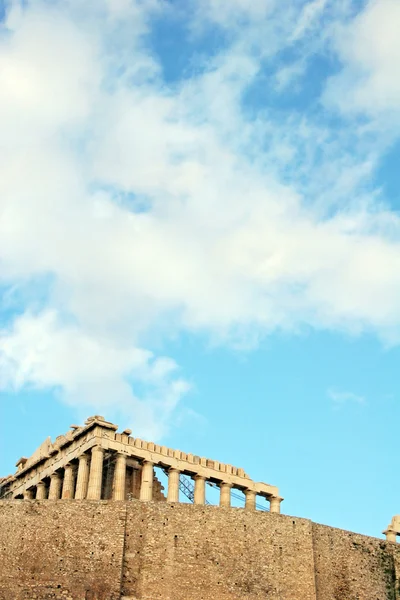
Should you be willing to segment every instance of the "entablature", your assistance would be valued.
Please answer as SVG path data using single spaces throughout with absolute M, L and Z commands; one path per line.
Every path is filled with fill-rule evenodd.
M 280 500 L 278 488 L 266 483 L 253 481 L 242 468 L 223 463 L 143 440 L 131 436 L 131 430 L 126 429 L 121 433 L 117 433 L 118 426 L 105 420 L 102 416 L 96 415 L 87 419 L 82 427 L 75 425 L 64 435 L 58 436 L 53 444 L 48 437 L 29 459 L 22 457 L 17 463 L 18 471 L 7 480 L 8 488 L 12 493 L 13 497 L 22 495 L 25 491 L 56 472 L 77 461 L 80 456 L 97 446 L 104 450 L 123 455 L 134 464 L 141 465 L 147 462 L 166 471 L 173 469 L 193 478 L 199 477 L 217 485 L 227 484 L 244 492 L 253 492 L 268 499 L 275 498 Z

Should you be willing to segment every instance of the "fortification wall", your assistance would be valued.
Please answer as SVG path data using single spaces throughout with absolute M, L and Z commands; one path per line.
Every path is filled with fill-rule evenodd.
M 317 599 L 318 600 L 396 600 L 400 595 L 396 595 L 399 588 L 396 572 L 396 563 L 400 558 L 400 553 L 397 545 L 374 538 L 312 523 Z
M 217 507 L 151 502 L 73 501 L 6 501 L 0 502 L 0 600 L 64 599 L 75 600 L 112 600 L 122 598 L 137 600 L 395 600 L 398 587 L 399 547 L 383 541 L 315 524 L 307 520 L 281 515 Z
M 0 600 L 68 599 L 73 600 L 115 600 L 120 599 L 121 571 L 123 556 L 126 511 L 123 503 L 76 501 L 17 501 L 0 501 Z
M 315 600 L 311 521 L 295 519 L 276 514 L 249 512 L 239 509 L 204 506 L 145 503 L 138 507 L 133 503 L 128 506 L 127 514 L 126 549 L 123 589 L 125 596 L 147 600 L 235 600 L 278 599 Z

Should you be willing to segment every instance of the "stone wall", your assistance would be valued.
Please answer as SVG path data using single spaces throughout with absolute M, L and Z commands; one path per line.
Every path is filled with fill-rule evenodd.
M 301 519 L 294 519 L 280 515 L 257 512 L 248 512 L 241 509 L 175 504 L 148 503 L 140 506 L 140 511 L 133 502 L 128 508 L 123 592 L 125 596 L 147 600 L 233 600 L 240 599 L 255 600 L 259 598 L 309 600 L 315 599 L 311 522 Z
M 67 600 L 116 600 L 120 598 L 121 570 L 123 555 L 126 511 L 123 503 L 76 501 L 17 501 L 0 501 L 0 600 L 62 599 Z
M 395 600 L 400 597 L 396 592 L 399 588 L 396 573 L 396 563 L 400 557 L 399 547 L 385 541 L 313 523 L 313 540 L 316 580 L 317 600 Z
M 2 501 L 0 505 L 0 600 L 64 599 L 77 600 L 113 600 L 119 598 L 140 600 L 395 600 L 400 562 L 398 546 L 379 540 L 311 523 L 307 520 L 276 514 L 245 511 L 241 509 L 154 502 L 62 501 Z

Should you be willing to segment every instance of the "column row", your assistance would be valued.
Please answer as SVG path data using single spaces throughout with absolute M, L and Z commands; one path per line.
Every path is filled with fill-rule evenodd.
M 92 448 L 91 455 L 83 454 L 79 458 L 75 488 L 75 470 L 72 464 L 65 465 L 63 475 L 59 472 L 53 473 L 50 477 L 50 484 L 47 491 L 46 482 L 40 481 L 36 486 L 36 493 L 32 487 L 24 492 L 24 499 L 48 499 L 52 500 L 63 499 L 81 499 L 100 500 L 102 493 L 103 473 L 104 451 L 101 447 L 96 446 Z M 118 454 L 115 467 L 112 497 L 115 500 L 125 500 L 126 459 L 125 455 Z
M 46 482 L 40 481 L 36 486 L 36 493 L 33 488 L 27 489 L 24 493 L 24 499 L 47 499 L 51 500 L 66 499 L 101 499 L 103 468 L 103 462 L 104 450 L 99 447 L 94 447 L 91 453 L 91 457 L 85 453 L 79 457 L 79 461 L 75 487 L 75 467 L 70 463 L 65 465 L 63 474 L 58 471 L 54 473 L 50 476 L 50 484 L 47 491 Z
M 104 453 L 104 449 L 96 445 L 91 451 L 91 458 L 86 454 L 80 455 L 75 486 L 75 472 L 72 464 L 67 464 L 64 468 L 64 477 L 58 472 L 51 474 L 48 494 L 48 499 L 55 500 L 60 499 L 79 499 L 100 500 L 102 496 Z M 117 452 L 112 485 L 112 499 L 116 501 L 125 501 L 126 491 L 127 455 Z M 153 500 L 154 474 L 154 463 L 145 460 L 142 464 L 139 499 L 143 501 L 149 501 Z M 168 485 L 167 502 L 179 502 L 180 476 L 180 470 L 171 467 L 168 471 Z M 204 505 L 206 501 L 206 477 L 199 475 L 193 475 L 194 487 L 193 500 L 195 504 Z M 230 482 L 221 482 L 219 486 L 220 490 L 220 507 L 231 507 L 231 490 L 233 486 Z M 256 510 L 256 492 L 250 489 L 244 490 L 245 498 L 245 509 L 250 510 Z M 48 493 L 45 482 L 39 482 L 36 487 L 36 499 L 45 499 Z M 280 513 L 281 497 L 270 497 L 270 513 Z M 33 490 L 29 489 L 24 494 L 24 498 L 29 499 L 33 498 Z
M 180 471 L 174 468 L 170 468 L 168 472 L 168 487 L 167 502 L 179 502 Z M 194 490 L 193 502 L 200 505 L 205 504 L 205 488 L 207 479 L 203 476 L 199 475 L 194 475 L 193 479 L 195 483 Z M 220 507 L 231 507 L 231 491 L 233 484 L 226 482 L 219 483 L 220 493 Z M 244 491 L 245 497 L 245 508 L 248 510 L 256 510 L 256 492 L 252 490 L 248 489 Z M 270 497 L 270 513 L 280 513 L 280 504 L 283 498 L 277 497 Z M 151 499 L 151 494 L 147 491 L 145 495 L 141 495 L 141 499 L 146 500 Z M 145 485 L 147 490 L 148 484 L 147 478 L 142 478 L 142 486 Z M 152 476 L 154 464 L 151 464 L 150 471 Z

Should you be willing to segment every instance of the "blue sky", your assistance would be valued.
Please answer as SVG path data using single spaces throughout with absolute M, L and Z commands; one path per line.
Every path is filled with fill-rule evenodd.
M 189 2 L 152 0 L 43 1 L 3 3 L 0 36 L 0 203 L 0 283 L 2 294 L 0 321 L 1 475 L 11 473 L 20 455 L 29 455 L 45 437 L 58 435 L 90 414 L 101 414 L 143 437 L 243 467 L 253 478 L 279 486 L 286 513 L 377 536 L 397 511 L 398 495 L 395 424 L 399 416 L 400 268 L 399 165 L 400 151 L 400 44 L 397 31 L 400 7 L 396 0 L 355 1 L 193 0 Z

